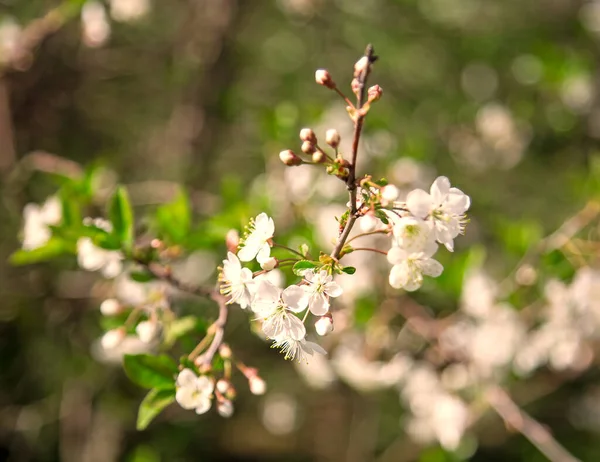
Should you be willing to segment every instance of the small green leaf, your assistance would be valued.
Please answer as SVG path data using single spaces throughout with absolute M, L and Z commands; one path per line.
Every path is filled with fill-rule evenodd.
M 158 230 L 161 235 L 172 243 L 178 244 L 183 242 L 189 235 L 191 227 L 191 215 L 192 217 L 191 207 L 188 195 L 184 190 L 180 189 L 173 201 L 158 208 L 156 212 L 156 219 Z
M 167 345 L 171 345 L 178 339 L 193 331 L 199 331 L 206 332 L 206 322 L 192 315 L 190 315 L 175 320 L 167 325 L 164 336 L 164 343 Z
M 42 247 L 31 250 L 25 250 L 21 249 L 16 251 L 10 256 L 9 260 L 11 264 L 19 266 L 20 265 L 26 265 L 50 260 L 69 251 L 68 245 L 61 239 L 53 237 Z
M 129 274 L 130 278 L 135 281 L 139 283 L 147 283 L 157 278 L 149 271 L 147 270 L 141 270 L 139 271 L 131 271 Z
M 341 268 L 341 269 L 342 272 L 350 275 L 354 274 L 356 272 L 356 268 L 355 267 L 348 266 L 346 267 Z
M 298 276 L 302 276 L 304 272 L 308 269 L 312 269 L 316 267 L 317 265 L 313 262 L 306 260 L 301 260 L 294 264 L 293 269 L 294 274 Z
M 302 255 L 307 256 L 309 252 L 309 246 L 305 243 L 304 243 L 299 246 L 299 251 Z
M 123 363 L 126 374 L 134 383 L 144 388 L 150 388 L 167 389 L 174 387 L 174 377 L 178 371 L 177 364 L 169 357 L 165 355 L 156 356 L 150 355 L 143 354 L 139 355 L 125 355 Z
M 146 396 L 140 405 L 138 413 L 136 426 L 137 430 L 145 430 L 151 422 L 162 410 L 175 401 L 175 387 L 168 389 L 152 389 Z
M 381 209 L 377 209 L 376 211 L 375 209 L 375 216 L 381 220 L 385 225 L 389 224 L 389 221 L 387 216 Z
M 109 215 L 113 228 L 113 235 L 119 238 L 122 243 L 127 247 L 131 247 L 134 235 L 134 222 L 133 213 L 128 194 L 125 188 L 121 186 L 117 188 L 117 189 L 111 200 L 109 210 Z

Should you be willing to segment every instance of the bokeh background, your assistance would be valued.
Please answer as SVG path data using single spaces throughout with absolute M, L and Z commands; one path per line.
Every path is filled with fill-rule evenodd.
M 498 278 L 508 274 L 527 249 L 583 207 L 598 192 L 600 121 L 600 2 L 568 0 L 287 0 L 252 2 L 230 0 L 118 0 L 133 5 L 129 15 L 107 10 L 105 24 L 83 37 L 78 1 L 62 5 L 67 19 L 16 66 L 7 66 L 0 80 L 0 164 L 3 190 L 0 225 L 2 262 L 18 247 L 23 204 L 42 201 L 55 187 L 51 178 L 37 170 L 53 170 L 31 152 L 47 152 L 85 165 L 98 162 L 110 167 L 129 188 L 138 207 L 159 202 L 162 191 L 182 182 L 192 194 L 194 210 L 205 218 L 251 195 L 252 181 L 278 162 L 278 151 L 298 147 L 297 134 L 302 127 L 352 129 L 336 96 L 314 83 L 314 69 L 327 67 L 339 83 L 350 84 L 352 65 L 370 42 L 380 57 L 370 82 L 381 84 L 385 95 L 372 109 L 365 128 L 365 153 L 358 167 L 397 183 L 418 175 L 444 174 L 472 197 L 471 224 L 457 251 L 474 246 L 485 247 L 487 269 Z M 144 393 L 126 379 L 120 367 L 103 365 L 90 352 L 101 333 L 97 282 L 91 274 L 80 274 L 71 258 L 22 268 L 0 265 L 0 459 L 13 462 L 304 461 L 544 461 L 544 457 L 524 439 L 494 417 L 484 418 L 471 441 L 454 454 L 437 447 L 420 447 L 403 434 L 403 412 L 395 389 L 362 394 L 339 380 L 326 389 L 314 390 L 301 380 L 294 367 L 250 333 L 245 318 L 235 315 L 229 327 L 244 355 L 269 383 L 269 394 L 254 398 L 241 386 L 235 417 L 225 420 L 212 413 L 201 418 L 172 406 L 144 432 L 135 432 L 135 415 Z M 527 405 L 526 410 L 553 430 L 558 440 L 584 461 L 600 460 L 599 370 L 593 368 Z M 0 2 L 0 46 L 9 51 L 16 25 L 26 26 L 61 4 L 48 0 L 4 0 Z M 460 296 L 460 276 L 441 281 L 438 294 L 425 299 L 438 310 L 452 311 Z M 248 217 L 261 210 L 256 203 L 247 208 Z M 585 418 L 576 418 L 584 395 Z M 545 387 L 552 378 L 536 381 L 533 387 Z

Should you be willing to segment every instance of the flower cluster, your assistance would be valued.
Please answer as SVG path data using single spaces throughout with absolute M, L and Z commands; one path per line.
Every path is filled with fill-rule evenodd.
M 342 289 L 333 279 L 331 272 L 322 267 L 319 271 L 309 268 L 299 271 L 302 280 L 282 290 L 263 276 L 282 263 L 270 255 L 275 229 L 273 219 L 262 213 L 251 221 L 247 235 L 241 242 L 238 254 L 230 252 L 220 271 L 221 293 L 228 297 L 227 304 L 238 303 L 242 309 L 249 307 L 261 323 L 264 335 L 273 341 L 273 347 L 280 348 L 286 359 L 304 361 L 315 353 L 325 354 L 324 350 L 317 344 L 306 339 L 307 333 L 305 323 L 309 313 L 320 318 L 316 322 L 316 331 L 322 336 L 331 330 L 329 311 L 330 299 L 342 295 Z M 263 269 L 255 276 L 249 268 L 242 267 L 241 261 L 248 262 L 255 258 Z M 298 317 L 304 312 L 303 318 Z

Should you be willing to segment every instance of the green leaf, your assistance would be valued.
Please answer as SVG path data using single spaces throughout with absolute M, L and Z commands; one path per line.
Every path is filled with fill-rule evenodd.
M 138 413 L 136 426 L 137 430 L 145 430 L 151 422 L 162 410 L 175 401 L 175 387 L 168 389 L 152 389 L 146 396 L 140 405 Z
M 356 272 L 356 268 L 355 267 L 348 266 L 346 267 L 341 268 L 341 269 L 342 272 L 350 275 L 354 274 Z
M 133 229 L 134 223 L 133 213 L 128 194 L 125 188 L 121 186 L 117 188 L 117 189 L 111 200 L 109 210 L 109 215 L 113 228 L 113 235 L 119 238 L 122 243 L 127 247 L 131 247 L 134 235 Z
M 21 249 L 14 252 L 9 259 L 10 263 L 14 265 L 26 265 L 50 260 L 70 251 L 68 245 L 61 239 L 53 237 L 42 247 L 31 250 L 25 250 Z
M 309 246 L 305 243 L 304 243 L 299 246 L 299 251 L 302 255 L 307 256 L 309 252 Z
M 126 374 L 134 383 L 144 388 L 170 389 L 174 386 L 174 377 L 178 372 L 177 364 L 169 357 L 165 355 L 157 356 L 142 354 L 140 355 L 125 355 L 123 363 Z
M 206 332 L 206 322 L 192 315 L 177 319 L 166 325 L 166 328 L 164 336 L 164 343 L 167 345 L 171 345 L 178 339 L 191 332 L 197 331 Z
M 380 209 L 376 209 L 375 212 L 375 216 L 381 220 L 385 225 L 389 224 L 389 221 L 387 215 Z
M 141 270 L 139 271 L 131 271 L 129 274 L 130 278 L 135 281 L 139 283 L 146 283 L 156 279 L 156 278 L 150 271 L 146 270 Z
M 189 198 L 184 190 L 179 189 L 175 198 L 172 202 L 159 207 L 156 212 L 156 216 L 157 226 L 160 234 L 172 243 L 178 244 L 183 242 L 189 235 L 191 227 L 191 217 L 192 213 Z
M 317 265 L 313 262 L 306 260 L 301 260 L 294 264 L 293 269 L 294 274 L 298 276 L 302 276 L 304 271 L 308 269 L 312 269 L 316 267 Z

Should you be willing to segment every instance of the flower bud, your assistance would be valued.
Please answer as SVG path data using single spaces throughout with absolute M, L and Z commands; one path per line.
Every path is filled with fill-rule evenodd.
M 385 185 L 381 190 L 381 194 L 383 201 L 387 202 L 388 203 L 395 201 L 398 197 L 399 195 L 399 191 L 397 187 L 393 185 Z
M 308 154 L 310 155 L 316 151 L 316 146 L 312 143 L 310 141 L 307 141 L 303 142 L 301 149 L 303 153 Z
M 239 247 L 240 239 L 238 231 L 234 229 L 230 229 L 226 234 L 225 239 L 227 250 L 233 253 L 237 253 L 238 247 Z
M 330 89 L 335 89 L 336 85 L 328 71 L 324 69 L 320 69 L 316 71 L 315 76 L 316 83 L 317 83 L 326 87 Z
M 101 345 L 104 350 L 110 350 L 115 348 L 121 343 L 125 336 L 125 330 L 122 328 L 113 329 L 108 331 L 102 336 L 101 341 Z
M 266 260 L 261 262 L 260 261 L 260 265 L 263 270 L 270 271 L 274 269 L 277 265 L 277 259 L 273 257 L 271 257 Z
M 368 69 L 369 63 L 369 58 L 366 56 L 364 56 L 361 58 L 355 63 L 354 68 L 354 77 L 359 77 L 362 73 Z
M 326 162 L 327 158 L 325 154 L 321 151 L 315 151 L 312 156 L 312 158 L 313 162 L 318 163 L 322 163 Z
M 373 214 L 370 213 L 365 215 L 359 220 L 359 224 L 361 231 L 367 233 L 375 230 L 380 222 Z
M 103 315 L 108 316 L 113 316 L 119 314 L 122 310 L 122 306 L 118 300 L 111 298 L 112 299 L 107 299 L 102 302 L 100 306 L 100 310 Z
M 289 166 L 297 166 L 302 164 L 302 159 L 296 155 L 293 151 L 289 150 L 284 150 L 286 151 L 281 151 L 279 155 L 280 160 L 286 165 Z
M 265 394 L 267 388 L 266 383 L 263 379 L 258 376 L 254 376 L 249 379 L 249 388 L 252 394 L 257 395 L 261 395 Z
M 313 144 L 317 144 L 317 138 L 313 130 L 309 128 L 303 128 L 300 132 L 299 136 L 302 141 L 307 142 L 307 141 Z
M 234 407 L 232 402 L 228 400 L 224 400 L 219 402 L 217 406 L 217 410 L 220 415 L 225 418 L 228 418 L 232 416 L 234 412 Z
M 224 359 L 230 359 L 232 356 L 232 351 L 230 347 L 227 344 L 223 343 L 219 348 L 219 352 L 220 356 Z
M 378 101 L 381 97 L 383 92 L 382 88 L 378 85 L 374 85 L 368 89 L 368 99 L 371 103 L 372 102 Z
M 360 93 L 360 82 L 357 80 L 359 79 L 354 78 L 351 83 L 351 88 L 354 94 L 357 95 Z
M 223 379 L 220 379 L 216 384 L 216 390 L 222 394 L 228 393 L 227 392 L 230 387 L 230 383 L 227 380 Z
M 318 335 L 323 336 L 328 335 L 333 329 L 333 322 L 331 316 L 323 316 L 319 318 L 315 324 L 315 328 Z
M 333 148 L 337 148 L 339 145 L 341 138 L 337 130 L 335 129 L 328 129 L 326 133 L 326 143 Z
M 158 331 L 158 323 L 154 321 L 141 321 L 136 327 L 136 332 L 140 340 L 145 343 L 149 343 L 153 341 L 157 335 Z

